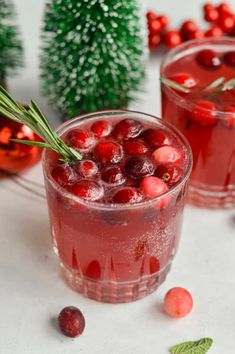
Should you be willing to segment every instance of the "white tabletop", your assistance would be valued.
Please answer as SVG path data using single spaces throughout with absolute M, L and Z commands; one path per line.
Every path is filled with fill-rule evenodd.
M 190 207 L 186 208 L 180 249 L 174 261 L 172 269 L 165 283 L 152 295 L 134 303 L 117 305 L 103 304 L 87 299 L 71 290 L 59 276 L 58 262 L 52 251 L 46 205 L 44 201 L 22 190 L 10 180 L 0 181 L 0 277 L 1 281 L 0 292 L 0 353 L 7 354 L 79 354 L 167 354 L 169 347 L 186 340 L 195 340 L 208 335 L 214 339 L 214 344 L 209 354 L 235 354 L 235 232 L 235 211 L 210 211 Z M 55 114 L 49 110 L 46 100 L 41 97 L 38 75 L 39 31 L 44 0 L 16 0 L 17 8 L 26 48 L 26 66 L 19 76 L 9 80 L 11 90 L 19 101 L 26 101 L 30 98 L 35 99 L 43 108 L 45 112 L 56 123 Z M 162 311 L 162 299 L 167 290 L 174 286 L 182 286 L 191 291 L 195 304 L 193 312 L 186 318 L 179 320 L 168 318 Z M 68 305 L 78 306 L 83 312 L 86 320 L 86 328 L 82 336 L 76 340 L 67 339 L 58 332 L 55 325 L 55 319 L 62 308 Z M 146 92 L 138 102 L 132 106 L 148 113 L 159 114 L 159 92 L 157 85 L 159 57 L 155 56 L 148 60 L 149 78 L 146 85 Z M 158 4 L 154 1 L 148 1 L 150 7 L 169 14 L 176 25 L 184 17 L 200 17 L 200 0 L 196 1 L 181 0 L 177 2 L 170 0 L 158 0 Z M 38 165 L 25 176 L 42 184 L 41 167 Z

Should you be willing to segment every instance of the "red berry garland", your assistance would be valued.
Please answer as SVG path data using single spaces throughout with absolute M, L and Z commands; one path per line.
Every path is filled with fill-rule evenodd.
M 235 14 L 228 3 L 223 2 L 215 6 L 210 3 L 205 3 L 203 7 L 203 13 L 205 21 L 209 23 L 210 27 L 205 30 L 200 29 L 194 20 L 188 19 L 183 22 L 179 30 L 170 28 L 168 16 L 163 15 L 159 15 L 152 11 L 147 12 L 147 20 L 149 33 L 148 37 L 149 41 L 149 47 L 150 51 L 156 51 L 161 45 L 165 45 L 168 48 L 172 48 L 178 45 L 184 41 L 205 37 L 220 37 L 224 35 L 235 36 Z

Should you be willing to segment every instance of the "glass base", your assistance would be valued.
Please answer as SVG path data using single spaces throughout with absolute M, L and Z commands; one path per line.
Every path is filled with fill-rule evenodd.
M 192 183 L 189 187 L 188 202 L 196 206 L 201 207 L 215 209 L 229 209 L 235 207 L 235 186 L 232 185 L 228 186 L 218 187 L 220 186 L 210 186 L 203 184 L 197 183 Z
M 95 280 L 81 276 L 80 272 L 69 268 L 61 263 L 61 271 L 63 277 L 71 288 L 80 293 L 91 299 L 101 302 L 108 303 L 124 303 L 138 300 L 150 294 L 156 290 L 161 283 L 165 280 L 166 276 L 169 271 L 171 266 L 171 262 L 169 262 L 167 266 L 160 271 L 156 273 L 150 275 L 146 275 L 142 277 L 135 281 L 127 282 L 121 282 L 107 281 Z

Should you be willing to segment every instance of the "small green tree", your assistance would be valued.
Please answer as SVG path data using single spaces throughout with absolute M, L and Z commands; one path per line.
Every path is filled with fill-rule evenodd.
M 22 44 L 18 34 L 18 29 L 15 23 L 15 12 L 14 6 L 11 0 L 0 0 L 0 81 L 3 85 L 5 83 L 5 79 L 8 75 L 13 73 L 16 69 L 22 66 L 22 52 L 23 54 Z
M 41 61 L 43 90 L 53 104 L 67 117 L 72 117 L 78 114 L 103 109 L 112 109 L 126 107 L 134 97 L 134 92 L 138 90 L 144 75 L 144 55 L 145 49 L 138 1 L 134 0 L 51 0 L 46 6 L 43 33 L 43 45 Z

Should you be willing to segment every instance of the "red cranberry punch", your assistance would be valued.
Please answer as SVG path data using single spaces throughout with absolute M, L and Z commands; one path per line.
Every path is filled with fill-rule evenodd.
M 127 302 L 139 299 L 153 292 L 164 280 L 169 270 L 178 245 L 189 176 L 192 162 L 190 148 L 186 140 L 176 129 L 156 118 L 142 113 L 126 111 L 105 111 L 76 118 L 59 127 L 58 133 L 67 144 L 81 153 L 83 160 L 69 163 L 61 162 L 58 155 L 48 149 L 44 154 L 43 163 L 50 219 L 54 248 L 59 257 L 63 276 L 72 288 L 95 300 L 114 303 Z
M 176 127 L 185 135 L 191 146 L 194 160 L 189 191 L 189 202 L 202 207 L 217 208 L 230 208 L 235 206 L 235 40 L 227 38 L 208 38 L 188 42 L 169 52 L 162 64 L 161 69 L 162 91 L 162 111 L 163 119 Z

